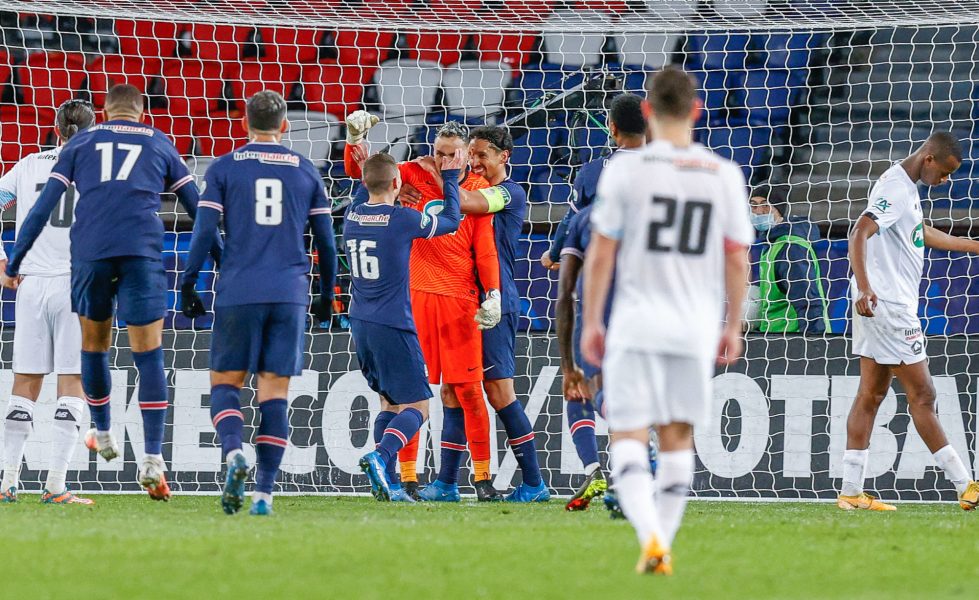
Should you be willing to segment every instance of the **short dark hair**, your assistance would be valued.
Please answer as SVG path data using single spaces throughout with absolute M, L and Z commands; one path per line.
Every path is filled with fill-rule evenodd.
M 943 160 L 951 156 L 956 160 L 961 162 L 963 153 L 962 145 L 956 137 L 948 132 L 936 132 L 929 136 L 926 142 L 931 154 L 938 160 Z
M 650 80 L 647 89 L 647 99 L 655 114 L 662 117 L 679 119 L 686 118 L 693 109 L 696 96 L 696 85 L 692 77 L 681 69 L 673 65 L 669 65 L 656 72 Z
M 265 90 L 255 94 L 249 98 L 246 104 L 246 112 L 249 128 L 255 131 L 270 132 L 276 132 L 280 130 L 287 111 L 287 104 L 281 95 L 273 91 Z
M 621 133 L 628 135 L 641 136 L 645 134 L 647 123 L 642 111 L 642 98 L 637 95 L 629 93 L 624 93 L 615 97 L 610 106 L 609 119 Z
M 470 134 L 470 140 L 485 140 L 499 151 L 508 151 L 512 153 L 514 147 L 512 136 L 506 128 L 501 126 L 491 126 L 486 125 L 474 128 Z
M 768 184 L 763 184 L 755 187 L 751 190 L 749 198 L 760 197 L 764 198 L 768 204 L 772 206 L 778 211 L 782 218 L 787 219 L 789 215 L 790 206 L 783 191 L 778 187 L 774 187 Z
M 56 115 L 55 124 L 59 134 L 62 140 L 66 141 L 80 131 L 92 126 L 95 123 L 96 117 L 92 104 L 83 100 L 72 99 L 63 103 L 58 107 Z
M 397 162 L 390 154 L 384 153 L 378 153 L 369 157 L 365 162 L 362 169 L 362 180 L 369 193 L 376 194 L 387 192 L 390 188 L 391 182 L 396 178 L 398 170 Z
M 470 132 L 468 128 L 465 124 L 455 121 L 447 121 L 437 130 L 437 137 L 444 137 L 448 138 L 457 137 L 468 143 L 470 137 Z
M 106 95 L 104 110 L 108 115 L 123 114 L 137 115 L 143 112 L 144 108 L 144 100 L 143 95 L 138 88 L 129 84 L 117 84 L 110 88 Z

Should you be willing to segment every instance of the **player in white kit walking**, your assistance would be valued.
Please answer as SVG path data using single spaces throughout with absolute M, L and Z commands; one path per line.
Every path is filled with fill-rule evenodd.
M 77 199 L 74 188 L 70 186 L 21 267 L 22 280 L 17 290 L 13 355 L 14 382 L 4 425 L 3 481 L 0 485 L 0 502 L 15 502 L 25 445 L 33 429 L 33 412 L 46 374 L 57 373 L 57 397 L 48 475 L 41 502 L 55 504 L 92 504 L 93 500 L 80 498 L 68 491 L 65 482 L 69 463 L 77 442 L 84 409 L 83 393 L 80 373 L 81 331 L 78 319 L 71 309 L 69 232 Z M 61 105 L 56 114 L 55 129 L 60 142 L 57 148 L 26 156 L 0 179 L 0 207 L 5 210 L 18 204 L 16 227 L 18 233 L 23 222 L 47 181 L 64 143 L 76 133 L 95 124 L 95 114 L 90 103 L 71 99 Z M 0 272 L 6 267 L 7 257 L 0 246 Z
M 864 483 L 871 433 L 876 415 L 895 375 L 905 390 L 913 423 L 937 463 L 955 486 L 961 508 L 972 511 L 979 503 L 979 488 L 956 450 L 949 444 L 935 412 L 936 393 L 926 361 L 925 340 L 917 313 L 925 247 L 950 251 L 979 253 L 979 241 L 951 236 L 924 224 L 917 183 L 941 186 L 962 163 L 961 145 L 950 133 L 934 133 L 913 155 L 889 168 L 872 188 L 868 207 L 857 221 L 849 237 L 849 257 L 852 269 L 851 294 L 854 304 L 852 330 L 852 352 L 860 357 L 860 384 L 847 421 L 847 445 L 843 460 L 843 482 L 837 505 L 844 510 L 863 509 L 879 511 L 896 510 L 893 505 L 886 504 L 864 492 Z
M 636 531 L 643 550 L 636 570 L 642 573 L 672 574 L 670 547 L 681 520 L 694 472 L 693 428 L 703 425 L 709 414 L 714 363 L 730 364 L 741 354 L 741 309 L 748 271 L 747 248 L 754 237 L 748 214 L 746 183 L 739 166 L 692 142 L 692 128 L 700 110 L 692 77 L 677 68 L 667 67 L 653 75 L 648 91 L 646 108 L 654 142 L 634 152 L 614 156 L 602 174 L 592 215 L 592 240 L 586 253 L 582 350 L 587 361 L 603 365 L 607 418 L 611 434 L 612 473 L 621 506 Z M 649 429 L 656 426 L 660 444 L 655 484 L 650 469 L 648 453 Z M 614 265 L 616 269 L 615 295 L 607 337 L 601 320 Z M 728 302 L 723 326 L 725 296 Z

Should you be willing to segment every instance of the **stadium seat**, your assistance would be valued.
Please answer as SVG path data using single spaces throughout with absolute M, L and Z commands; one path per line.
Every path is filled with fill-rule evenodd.
M 265 52 L 261 59 L 271 62 L 276 62 L 287 65 L 310 63 L 317 61 L 319 57 L 321 42 L 325 34 L 322 30 L 284 27 L 264 27 L 259 29 Z
M 760 62 L 765 68 L 794 70 L 808 68 L 811 50 L 818 45 L 817 34 L 811 32 L 767 33 L 753 34 L 753 46 L 765 52 Z
M 566 72 L 558 68 L 543 65 L 539 67 L 525 68 L 520 74 L 519 80 L 515 82 L 513 92 L 514 100 L 520 103 L 532 102 L 548 92 L 559 91 L 563 89 L 568 89 L 582 83 L 584 76 L 580 70 Z
M 409 124 L 424 124 L 426 115 L 433 104 L 442 80 L 442 70 L 439 64 L 434 62 L 410 61 L 391 61 L 383 64 L 374 77 L 384 118 L 399 118 Z
M 165 61 L 163 66 L 164 94 L 168 101 L 170 114 L 185 116 L 202 115 L 216 109 L 218 101 L 223 95 L 224 76 L 222 63 L 217 61 L 204 61 L 193 59 L 170 59 Z
M 549 171 L 552 148 L 559 147 L 566 143 L 567 136 L 566 131 L 558 127 L 539 127 L 529 129 L 527 134 L 514 140 L 514 149 L 509 162 L 511 169 L 510 175 L 513 180 L 522 184 L 529 184 L 532 179 L 540 177 L 542 173 Z
M 117 19 L 114 24 L 117 37 L 119 41 L 119 52 L 124 55 L 145 58 L 169 58 L 175 56 L 180 35 L 186 26 L 173 21 L 153 21 Z
M 735 34 L 715 32 L 707 33 L 688 36 L 685 49 L 687 53 L 686 68 L 691 69 L 701 69 L 712 70 L 717 69 L 742 70 L 746 68 L 750 36 L 746 34 Z
M 616 43 L 622 65 L 638 67 L 642 66 L 653 69 L 657 69 L 671 62 L 671 56 L 680 38 L 677 34 L 659 33 L 644 33 L 630 32 L 616 36 Z
M 739 107 L 743 107 L 743 89 L 746 76 L 744 71 L 706 70 L 690 72 L 697 80 L 699 84 L 698 88 L 703 102 L 704 113 L 701 117 L 700 123 L 722 120 L 727 121 L 733 111 Z
M 529 21 L 539 20 L 543 21 L 547 16 L 551 14 L 556 4 L 556 0 L 499 0 L 493 4 L 493 16 L 503 22 L 518 22 L 525 23 Z
M 174 116 L 165 111 L 154 110 L 147 113 L 147 123 L 167 134 L 173 142 L 179 153 L 184 156 L 190 155 L 193 150 L 194 140 L 192 130 L 192 119 L 188 116 Z
M 484 119 L 503 108 L 504 90 L 510 85 L 512 77 L 510 69 L 502 63 L 491 63 L 475 61 L 463 61 L 445 70 L 442 76 L 442 85 L 444 92 L 444 101 L 448 114 L 469 119 Z
M 747 109 L 749 122 L 753 124 L 775 126 L 788 124 L 791 110 L 797 90 L 791 87 L 789 70 L 766 70 L 756 69 L 748 72 L 744 86 L 744 105 Z
M 699 0 L 644 0 L 645 11 L 652 14 L 657 15 L 668 20 L 672 18 L 677 19 L 682 19 L 691 17 L 695 15 L 698 9 Z
M 480 54 L 480 60 L 490 62 L 499 62 L 507 65 L 512 71 L 516 72 L 520 70 L 524 64 L 528 62 L 534 50 L 535 42 L 539 34 L 530 32 L 486 32 L 474 34 L 474 40 Z
M 28 154 L 40 151 L 41 147 L 48 144 L 53 135 L 54 109 L 36 109 L 31 106 L 0 106 L 0 167 L 0 171 L 4 173 L 8 170 L 19 160 Z
M 276 91 L 286 99 L 290 97 L 293 88 L 301 76 L 301 66 L 297 64 L 284 64 L 262 61 L 260 62 L 244 62 L 240 64 L 236 77 L 231 80 L 232 98 L 238 101 L 246 100 L 256 93 L 265 90 Z
M 385 120 L 371 128 L 368 132 L 366 139 L 372 154 L 378 152 L 386 152 L 399 161 L 407 160 L 411 150 L 411 139 L 412 129 L 411 125 L 403 121 Z
M 88 79 L 88 89 L 91 95 L 91 100 L 95 107 L 103 107 L 106 93 L 113 85 L 123 83 L 133 85 L 141 91 L 146 92 L 152 78 L 161 71 L 162 60 L 155 58 L 141 58 L 137 56 L 111 55 L 104 55 L 98 57 L 87 66 Z
M 740 165 L 745 174 L 746 180 L 750 182 L 754 169 L 764 165 L 768 162 L 770 156 L 773 132 L 771 127 L 757 126 L 742 126 L 733 127 L 713 126 L 708 129 L 705 145 L 720 155 L 733 161 Z
M 213 157 L 190 156 L 185 161 L 191 173 L 195 178 L 196 183 L 199 189 L 204 189 L 204 178 L 208 167 L 213 163 L 214 159 Z
M 413 31 L 404 34 L 408 50 L 408 57 L 415 60 L 434 62 L 447 66 L 459 62 L 462 54 L 463 47 L 469 37 L 455 31 Z
M 762 16 L 768 8 L 768 0 L 713 0 L 713 7 L 718 15 L 726 18 L 741 19 L 754 18 Z
M 193 134 L 196 141 L 197 155 L 207 157 L 217 157 L 226 154 L 247 143 L 247 134 L 243 126 L 241 117 L 222 113 L 212 113 L 211 115 L 193 117 Z
M 542 34 L 544 57 L 545 62 L 563 67 L 576 67 L 586 65 L 595 65 L 602 62 L 602 52 L 607 38 L 604 34 L 567 32 L 576 20 L 590 23 L 590 28 L 597 22 L 610 22 L 609 16 L 605 13 L 594 11 L 558 11 L 550 18 L 566 30 L 562 32 L 550 32 L 546 31 Z
M 361 83 L 366 83 L 371 80 L 379 65 L 387 59 L 396 39 L 395 33 L 391 32 L 363 30 L 357 31 L 338 31 L 333 34 L 332 39 L 335 45 L 337 53 L 336 60 L 341 66 L 360 68 Z
M 340 139 L 341 126 L 339 120 L 332 115 L 323 112 L 289 111 L 287 115 L 290 125 L 283 138 L 283 144 L 313 161 L 317 167 L 322 168 L 331 154 L 333 143 Z
M 22 66 L 17 67 L 18 81 L 24 103 L 41 108 L 56 108 L 65 101 L 73 98 L 84 82 L 85 76 L 85 63 L 83 55 L 79 53 L 51 52 L 37 52 L 29 55 Z
M 12 73 L 11 58 L 7 51 L 0 50 L 0 87 L 4 86 L 10 81 Z
M 308 109 L 312 111 L 329 113 L 342 120 L 349 113 L 360 108 L 363 97 L 363 86 L 358 69 L 333 64 L 323 63 L 304 66 L 302 73 L 303 96 Z
M 235 61 L 241 58 L 242 45 L 252 33 L 252 29 L 248 27 L 207 23 L 194 23 L 189 26 L 191 45 L 191 55 L 197 59 L 223 61 Z

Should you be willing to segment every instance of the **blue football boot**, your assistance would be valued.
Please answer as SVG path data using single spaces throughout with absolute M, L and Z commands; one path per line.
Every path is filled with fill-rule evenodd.
M 605 506 L 609 513 L 610 519 L 624 519 L 625 516 L 620 506 L 615 493 L 613 489 L 609 488 L 605 493 L 603 499 Z
M 391 493 L 390 500 L 393 502 L 397 502 L 416 503 L 416 501 L 402 486 L 398 485 L 396 486 L 391 486 Z
M 446 484 L 436 479 L 435 481 L 422 489 L 418 492 L 419 500 L 430 502 L 460 502 L 460 494 L 457 484 Z
M 270 503 L 264 500 L 258 500 L 252 502 L 249 512 L 250 515 L 257 516 L 271 516 L 273 513 L 272 507 Z
M 243 454 L 239 451 L 229 462 L 225 485 L 221 499 L 221 506 L 225 513 L 231 515 L 236 513 L 243 507 L 245 496 L 245 481 L 247 478 L 249 467 Z
M 550 500 L 550 492 L 542 481 L 541 484 L 535 487 L 530 486 L 525 483 L 520 484 L 509 494 L 503 499 L 507 502 L 527 503 L 538 502 L 546 502 Z
M 368 476 L 371 486 L 371 494 L 379 501 L 391 501 L 391 489 L 385 474 L 386 464 L 379 452 L 374 451 L 367 454 L 360 459 L 359 464 L 363 472 Z

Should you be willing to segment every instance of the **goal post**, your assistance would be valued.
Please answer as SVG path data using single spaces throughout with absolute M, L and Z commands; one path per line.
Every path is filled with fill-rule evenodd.
M 516 270 L 522 301 L 515 388 L 534 426 L 545 482 L 559 495 L 571 494 L 583 474 L 564 415 L 554 317 L 558 278 L 539 264 L 575 192 L 574 176 L 583 164 L 608 156 L 607 101 L 620 91 L 643 94 L 646 75 L 667 64 L 681 65 L 696 78 L 704 111 L 695 131 L 697 141 L 740 164 L 751 186 L 767 184 L 785 193 L 790 218 L 811 223 L 830 330 L 817 336 L 749 333 L 745 361 L 717 375 L 711 425 L 696 434 L 698 458 L 694 495 L 707 498 L 825 499 L 835 497 L 841 470 L 846 414 L 855 393 L 857 366 L 849 350 L 849 277 L 845 233 L 866 205 L 870 185 L 892 162 L 903 158 L 934 130 L 949 130 L 962 140 L 967 157 L 951 183 L 929 190 L 924 213 L 938 225 L 967 235 L 971 230 L 974 115 L 979 3 L 930 0 L 678 0 L 561 2 L 556 0 L 418 1 L 317 0 L 249 2 L 85 0 L 0 2 L 0 170 L 6 173 L 19 158 L 53 144 L 53 110 L 67 98 L 87 98 L 99 108 L 110 85 L 127 81 L 147 93 L 147 121 L 169 135 L 199 180 L 212 160 L 246 141 L 240 122 L 246 98 L 262 89 L 275 89 L 288 100 L 291 126 L 284 143 L 313 159 L 336 206 L 342 206 L 352 187 L 342 168 L 343 117 L 363 107 L 383 118 L 367 137 L 370 147 L 406 160 L 429 153 L 438 126 L 447 121 L 508 124 L 516 135 L 510 175 L 528 191 L 530 205 Z M 370 488 L 356 461 L 372 447 L 371 427 L 380 405 L 358 372 L 345 314 L 348 276 L 341 267 L 338 313 L 331 323 L 309 323 L 303 376 L 294 379 L 290 393 L 291 435 L 278 490 L 297 493 L 365 493 Z M 165 259 L 170 285 L 164 345 L 171 400 L 164 452 L 175 492 L 216 493 L 222 484 L 220 452 L 208 417 L 210 315 L 192 323 L 177 312 L 177 278 L 189 246 L 190 222 L 171 201 L 164 201 Z M 942 423 L 963 459 L 978 469 L 976 397 L 979 307 L 972 285 L 979 263 L 959 254 L 928 253 L 921 310 Z M 911 425 L 904 396 L 897 388 L 885 401 L 871 443 L 870 486 L 884 499 L 951 500 L 954 495 Z M 69 479 L 74 489 L 89 492 L 138 491 L 135 471 L 142 449 L 136 377 L 124 330 L 117 330 L 120 350 L 113 352 L 112 412 L 117 439 L 125 442 L 125 460 L 108 464 L 78 446 Z M 41 489 L 55 388 L 47 381 L 22 475 L 24 490 Z M 5 291 L 0 302 L 0 406 L 6 402 L 12 382 L 13 295 Z M 495 419 L 494 484 L 501 489 L 517 484 L 520 473 Z M 441 414 L 436 405 L 421 440 L 420 473 L 423 482 L 437 469 Z M 243 398 L 247 443 L 258 420 L 248 389 Z M 13 241 L 13 209 L 4 212 L 4 242 Z M 752 248 L 754 281 L 764 243 Z M 207 306 L 212 302 L 213 271 L 205 276 Z

